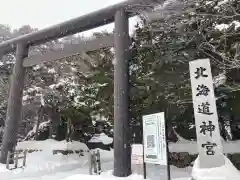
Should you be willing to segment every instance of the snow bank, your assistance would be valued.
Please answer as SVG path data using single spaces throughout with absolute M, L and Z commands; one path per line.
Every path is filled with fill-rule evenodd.
M 112 175 L 112 171 L 108 171 L 103 173 L 99 176 L 89 175 L 77 174 L 61 180 L 77 180 L 81 179 L 88 180 L 106 180 L 104 179 L 109 180 L 143 180 L 143 176 L 141 175 L 133 174 L 127 177 L 123 178 L 119 178 Z
M 83 167 L 88 163 L 88 156 L 80 156 L 76 154 L 65 155 L 59 154 L 54 155 L 45 151 L 41 151 L 43 152 L 35 152 L 27 154 L 27 158 L 26 167 L 22 168 L 20 168 L 10 171 L 6 169 L 6 165 L 0 164 L 0 171 L 1 179 L 8 180 L 14 179 L 23 178 L 27 180 L 31 178 L 38 177 L 49 174 L 54 174 L 58 172 L 64 172 L 72 170 L 78 168 L 82 168 L 82 170 L 78 172 L 81 173 L 88 173 L 88 169 Z M 20 159 L 19 161 L 19 165 L 23 164 L 22 163 Z M 13 167 L 13 165 L 10 166 Z
M 8 180 L 16 179 L 19 180 L 60 180 L 66 178 L 75 174 L 89 174 L 89 158 L 88 153 L 84 153 L 84 156 L 80 156 L 77 154 L 70 154 L 66 155 L 58 154 L 53 154 L 49 149 L 52 149 L 51 147 L 45 151 L 46 150 L 31 153 L 27 154 L 27 160 L 26 167 L 22 168 L 15 169 L 11 171 L 6 169 L 6 165 L 0 163 L 0 173 L 1 179 Z M 108 170 L 112 169 L 113 165 L 113 151 L 104 151 L 100 150 L 101 161 L 103 170 Z M 23 160 L 19 160 L 19 165 L 21 166 Z M 14 166 L 11 164 L 10 168 Z M 50 141 L 47 142 L 46 145 Z
M 220 180 L 239 180 L 240 178 L 240 173 L 234 166 L 229 159 L 225 157 L 225 165 L 221 166 L 222 167 L 204 169 L 199 167 L 199 158 L 196 159 L 192 170 L 192 177 L 196 180 L 215 180 L 213 179 Z
M 81 168 L 80 173 L 88 173 L 88 169 L 83 167 L 88 163 L 88 153 L 84 153 L 84 156 L 80 156 L 77 154 L 72 154 L 64 155 L 60 153 L 58 154 L 53 154 L 52 150 L 71 150 L 75 151 L 79 150 L 88 151 L 88 147 L 84 144 L 76 141 L 71 142 L 63 141 L 58 141 L 51 139 L 41 141 L 26 141 L 18 143 L 16 149 L 20 149 L 43 150 L 41 151 L 35 152 L 27 154 L 27 162 L 25 168 L 16 169 L 12 171 L 6 170 L 6 166 L 0 164 L 0 171 L 1 177 L 5 177 L 3 179 L 23 178 L 30 179 L 28 178 L 40 177 L 49 174 L 53 174 L 59 172 L 64 173 L 62 172 L 70 171 L 77 168 Z M 19 162 L 20 166 L 23 163 Z M 61 179 L 60 177 L 56 179 Z M 48 178 L 51 179 L 53 178 Z
M 143 175 L 141 175 L 134 173 L 131 175 L 127 177 L 125 177 L 119 178 L 112 175 L 112 171 L 110 170 L 111 171 L 104 172 L 99 176 L 94 176 L 79 174 L 74 175 L 67 177 L 69 178 L 61 179 L 62 180 L 81 180 L 79 179 L 88 180 L 105 180 L 103 179 L 110 180 L 143 180 Z M 157 169 L 148 169 L 150 170 L 154 170 L 156 172 L 154 177 L 148 177 L 147 180 L 165 179 L 160 174 L 159 169 L 155 168 Z M 189 177 L 180 177 L 182 176 L 178 174 L 174 175 L 178 178 L 170 178 L 173 180 L 191 180 L 191 178 Z M 183 171 L 183 172 L 179 173 L 185 174 L 187 173 Z M 177 172 L 180 172 L 181 168 L 180 170 L 179 168 Z
M 111 144 L 113 141 L 113 139 L 109 137 L 104 133 L 100 133 L 102 134 L 96 134 L 87 142 L 94 143 L 102 143 L 106 145 Z
M 16 149 L 19 150 L 31 149 L 32 150 L 46 150 L 50 151 L 57 150 L 71 150 L 75 151 L 80 150 L 87 151 L 89 150 L 85 143 L 78 142 L 76 141 L 68 142 L 64 140 L 65 141 L 58 141 L 51 139 L 46 139 L 48 140 L 40 141 L 34 141 L 36 140 L 28 141 L 18 142 Z

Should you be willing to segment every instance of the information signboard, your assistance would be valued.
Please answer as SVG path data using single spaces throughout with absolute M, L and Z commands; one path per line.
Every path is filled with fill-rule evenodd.
M 147 163 L 163 165 L 167 165 L 167 144 L 166 140 L 165 123 L 164 112 L 160 112 L 162 113 L 158 113 L 149 115 L 144 115 L 143 118 L 143 132 L 144 152 L 144 162 Z

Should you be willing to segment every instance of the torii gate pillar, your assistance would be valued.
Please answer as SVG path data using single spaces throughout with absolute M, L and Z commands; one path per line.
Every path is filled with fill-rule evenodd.
M 7 113 L 5 122 L 3 139 L 1 152 L 0 161 L 0 162 L 5 164 L 7 159 L 7 154 L 9 150 L 13 150 L 17 142 L 16 143 L 17 138 L 16 138 L 18 130 L 19 122 L 21 121 L 22 115 L 21 110 L 22 112 L 22 100 L 24 83 L 24 79 L 25 69 L 23 66 L 23 62 L 24 58 L 28 56 L 28 48 L 29 47 L 24 44 L 19 44 L 17 45 L 16 56 L 16 61 L 14 66 L 12 75 L 11 80 L 9 96 L 8 101 Z
M 129 124 L 129 63 L 129 49 L 130 45 L 129 30 L 128 16 L 124 10 L 118 10 L 115 15 L 115 28 L 114 41 L 116 62 L 114 64 L 114 170 L 113 174 L 118 177 L 125 177 L 131 175 L 131 136 Z

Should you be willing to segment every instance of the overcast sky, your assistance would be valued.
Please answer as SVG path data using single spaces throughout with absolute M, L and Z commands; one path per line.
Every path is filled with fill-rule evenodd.
M 118 3 L 125 0 L 0 0 L 1 7 L 0 16 L 0 24 L 7 24 L 14 28 L 18 28 L 24 25 L 29 25 L 35 28 L 42 29 L 52 25 L 54 25 L 73 18 L 83 15 L 102 8 Z M 92 31 L 83 33 L 87 35 L 93 33 L 91 32 L 99 31 L 107 29 L 111 32 L 113 28 L 113 24 L 109 24 L 111 25 L 104 26 L 100 28 L 95 29 Z M 130 28 L 131 30 L 136 23 L 136 18 L 132 18 L 130 21 Z

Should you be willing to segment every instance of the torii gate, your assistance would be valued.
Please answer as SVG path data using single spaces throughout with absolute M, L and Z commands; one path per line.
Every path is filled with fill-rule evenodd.
M 21 116 L 22 99 L 24 82 L 25 67 L 34 65 L 45 62 L 80 53 L 98 49 L 104 47 L 109 47 L 114 45 L 115 49 L 116 63 L 114 69 L 114 170 L 113 175 L 120 177 L 124 177 L 131 174 L 131 135 L 129 129 L 129 56 L 129 49 L 130 43 L 128 18 L 132 16 L 136 15 L 137 9 L 140 5 L 147 5 L 148 7 L 157 3 L 164 2 L 164 0 L 128 0 L 94 12 L 85 15 L 45 29 L 32 33 L 8 40 L 0 44 L 0 55 L 16 51 L 16 62 L 14 66 L 11 83 L 8 102 L 7 115 L 5 123 L 5 127 L 1 152 L 0 163 L 6 163 L 7 155 L 7 151 L 12 150 L 16 143 L 16 138 L 19 120 Z M 114 37 L 105 37 L 79 45 L 70 46 L 66 49 L 58 52 L 50 52 L 46 53 L 41 56 L 28 56 L 28 50 L 30 46 L 39 44 L 66 36 L 92 29 L 115 21 L 115 32 Z

